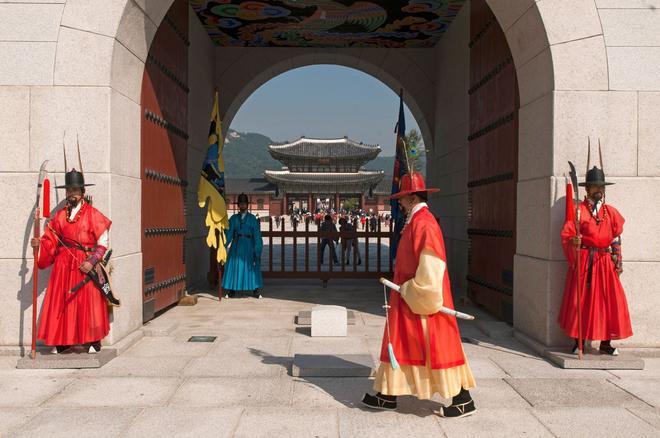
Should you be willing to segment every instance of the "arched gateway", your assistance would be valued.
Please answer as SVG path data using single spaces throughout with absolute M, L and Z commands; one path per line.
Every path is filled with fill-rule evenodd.
M 344 65 L 366 72 L 396 90 L 401 88 L 429 149 L 427 173 L 432 184 L 444 190 L 431 201 L 444 226 L 451 273 L 455 286 L 512 323 L 520 333 L 547 346 L 565 342 L 555 323 L 561 295 L 565 267 L 557 234 L 563 215 L 563 175 L 567 158 L 584 168 L 584 144 L 588 134 L 603 139 L 608 172 L 618 183 L 610 194 L 620 202 L 628 220 L 626 289 L 630 291 L 632 316 L 636 334 L 627 345 L 659 345 L 652 316 L 659 300 L 649 287 L 660 279 L 660 238 L 635 235 L 635 227 L 660 227 L 660 219 L 645 217 L 642 198 L 628 195 L 655 187 L 660 174 L 650 133 L 660 105 L 652 91 L 660 89 L 647 36 L 619 31 L 617 9 L 601 9 L 596 1 L 562 2 L 560 14 L 552 2 L 487 0 L 444 2 L 454 7 L 432 47 L 414 48 L 361 47 L 214 47 L 212 26 L 203 27 L 195 10 L 183 0 L 123 0 L 89 3 L 66 1 L 40 7 L 39 32 L 26 24 L 4 43 L 13 61 L 0 74 L 1 93 L 11 112 L 12 142 L 0 175 L 29 198 L 28 188 L 41 161 L 49 158 L 56 171 L 62 168 L 59 151 L 62 131 L 79 132 L 86 170 L 101 188 L 95 191 L 96 201 L 113 219 L 111 239 L 116 254 L 116 289 L 124 292 L 122 311 L 115 314 L 109 342 L 119 342 L 142 324 L 146 280 L 175 282 L 159 288 L 169 294 L 166 287 L 204 279 L 208 254 L 196 249 L 203 245 L 203 214 L 194 203 L 198 169 L 205 151 L 208 114 L 214 85 L 220 87 L 220 112 L 226 127 L 249 94 L 275 75 L 300 66 L 324 63 Z M 22 291 L 29 289 L 25 274 L 26 245 L 0 245 L 3 274 L 11 285 L 20 271 L 18 293 L 1 312 L 0 345 L 17 345 L 30 338 L 22 322 L 26 311 Z M 172 258 L 156 258 L 164 266 L 148 271 L 154 239 L 163 239 Z M 30 215 L 22 210 L 4 217 L 14 235 L 22 234 L 24 226 L 15 221 Z M 168 201 L 158 205 L 160 216 L 146 203 L 155 196 Z M 506 246 L 500 265 L 485 259 Z M 18 16 L 30 17 L 29 5 L 14 4 Z

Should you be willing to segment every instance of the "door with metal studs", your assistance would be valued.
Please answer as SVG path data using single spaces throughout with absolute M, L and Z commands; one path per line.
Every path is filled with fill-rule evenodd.
M 508 322 L 513 321 L 513 264 L 516 247 L 516 200 L 519 96 L 515 66 L 504 33 L 492 12 L 484 0 L 472 0 L 471 5 L 470 30 L 470 75 L 469 102 L 470 108 L 468 190 L 468 295 L 470 299 L 496 316 Z
M 189 6 L 186 0 L 176 0 L 167 13 L 157 31 L 150 48 L 143 76 L 141 98 L 141 130 L 142 228 L 143 322 L 153 318 L 155 313 L 178 301 L 185 291 L 186 281 L 185 257 L 186 213 L 186 169 L 188 110 L 188 16 Z

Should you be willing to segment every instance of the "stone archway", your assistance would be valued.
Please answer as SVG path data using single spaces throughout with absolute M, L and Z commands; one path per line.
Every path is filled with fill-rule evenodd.
M 420 68 L 405 50 L 385 49 L 381 50 L 380 57 L 390 59 L 390 65 L 406 65 L 398 71 L 378 65 L 372 57 L 364 56 L 361 49 L 348 49 L 338 52 L 332 49 L 278 49 L 278 53 L 268 57 L 269 63 L 263 64 L 263 49 L 226 49 L 218 48 L 216 52 L 216 83 L 222 84 L 220 109 L 224 114 L 223 124 L 228 127 L 239 109 L 251 94 L 268 81 L 288 71 L 301 67 L 324 64 L 337 65 L 358 70 L 385 84 L 397 95 L 402 87 L 404 91 L 404 100 L 418 124 L 424 141 L 428 148 L 432 148 L 433 142 L 432 122 L 434 102 L 423 95 L 424 90 L 433 89 L 435 85 L 432 81 L 431 71 Z M 225 62 L 224 54 L 228 50 L 241 53 L 235 62 Z M 234 74 L 234 70 L 242 73 L 240 75 Z
M 561 174 L 559 152 L 566 150 L 565 146 L 559 147 L 553 131 L 555 102 L 553 92 L 559 88 L 590 87 L 594 74 L 607 69 L 602 33 L 585 44 L 582 37 L 571 30 L 582 26 L 567 27 L 566 21 L 593 22 L 595 6 L 581 1 L 579 7 L 572 7 L 572 16 L 554 14 L 550 7 L 530 0 L 515 2 L 503 0 L 488 1 L 506 34 L 517 70 L 521 96 L 519 165 L 520 169 L 518 244 L 516 266 L 518 272 L 535 272 L 533 283 L 524 278 L 516 279 L 516 295 L 521 301 L 515 305 L 525 312 L 516 312 L 514 323 L 520 330 L 547 345 L 559 339 L 553 328 L 553 314 L 558 286 L 549 282 L 560 267 L 556 260 L 559 252 L 557 243 L 551 232 L 560 214 L 553 208 L 555 176 Z M 301 49 L 301 54 L 292 53 L 299 49 L 281 49 L 276 53 L 254 48 L 254 54 L 262 68 L 252 70 L 255 76 L 236 92 L 234 98 L 221 101 L 224 120 L 230 121 L 243 99 L 266 78 L 298 66 L 324 62 L 355 67 L 378 78 L 394 89 L 403 86 L 409 96 L 419 96 L 407 101 L 419 121 L 425 136 L 433 139 L 434 146 L 440 129 L 435 120 L 438 84 L 436 80 L 439 67 L 435 49 L 411 49 L 405 56 L 400 52 L 385 53 L 386 49 L 356 50 L 359 54 L 349 53 L 352 49 Z M 121 158 L 110 158 L 109 171 L 111 175 L 124 175 L 125 157 L 135 157 L 139 147 L 139 128 L 136 121 L 140 115 L 139 101 L 140 83 L 151 39 L 172 1 L 136 0 L 124 3 L 111 47 L 105 51 L 111 54 L 103 66 L 110 72 L 107 84 L 112 90 L 108 115 L 112 148 Z M 232 69 L 215 66 L 215 77 L 228 81 L 245 74 L 243 67 L 248 61 L 233 53 L 223 57 L 223 62 L 233 58 Z M 115 323 L 113 339 L 119 340 L 139 325 L 139 305 Z M 124 225 L 123 238 L 139 241 L 139 227 L 119 219 L 115 224 Z M 128 291 L 139 287 L 141 276 L 138 271 L 121 280 Z M 116 186 L 110 195 L 110 202 L 133 190 L 131 184 Z M 63 32 L 57 47 L 82 47 L 85 43 L 74 39 L 65 42 L 67 35 Z M 89 19 L 89 11 L 70 3 L 65 8 L 81 9 L 78 22 L 83 28 Z M 587 73 L 575 75 L 585 56 L 594 61 Z M 410 79 L 418 70 L 429 80 L 420 83 Z M 528 211 L 534 211 L 535 221 L 524 220 Z M 127 244 L 138 258 L 140 249 Z M 539 239 L 539 217 L 542 223 L 543 237 Z M 527 195 L 540 192 L 544 194 L 542 198 Z M 140 177 L 130 168 L 132 178 Z M 228 53 L 229 49 L 215 49 Z M 74 79 L 71 84 L 82 84 Z

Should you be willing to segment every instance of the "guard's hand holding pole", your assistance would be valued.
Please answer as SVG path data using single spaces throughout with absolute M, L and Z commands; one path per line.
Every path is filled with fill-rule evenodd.
M 443 306 L 439 311 L 446 314 L 453 316 L 457 318 L 468 320 L 474 320 L 475 318 L 474 316 L 448 308 Z M 386 286 L 396 291 L 396 292 L 400 292 L 400 286 L 388 280 L 383 277 L 381 277 L 379 281 Z

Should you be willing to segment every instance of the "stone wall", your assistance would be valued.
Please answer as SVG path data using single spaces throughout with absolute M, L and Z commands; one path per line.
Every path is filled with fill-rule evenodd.
M 202 163 L 205 157 L 208 144 L 208 132 L 212 108 L 215 83 L 214 78 L 214 47 L 200 21 L 191 8 L 189 19 L 189 39 L 191 43 L 189 50 L 189 56 L 188 85 L 190 89 L 188 97 L 188 132 L 190 136 L 188 143 L 187 168 L 187 213 L 186 217 L 188 230 L 186 237 L 186 260 L 187 282 L 188 290 L 207 285 L 206 275 L 209 269 L 209 251 L 205 241 L 207 233 L 205 222 L 206 209 L 198 208 L 197 199 L 197 191 Z M 223 122 L 223 132 L 227 130 L 228 124 Z
M 448 265 L 454 297 L 466 296 L 467 292 L 466 282 L 468 245 L 467 226 L 468 131 L 469 127 L 469 101 L 467 92 L 469 87 L 469 38 L 470 6 L 468 2 L 461 10 L 448 31 L 433 50 L 436 63 L 436 110 L 434 119 L 435 131 L 434 147 L 427 152 L 427 167 L 428 185 L 440 188 L 440 192 L 431 195 L 430 203 L 433 213 L 440 218 L 445 241 Z

